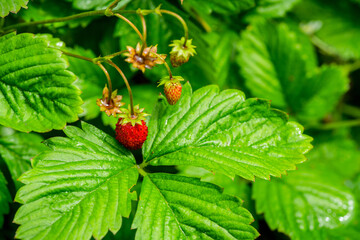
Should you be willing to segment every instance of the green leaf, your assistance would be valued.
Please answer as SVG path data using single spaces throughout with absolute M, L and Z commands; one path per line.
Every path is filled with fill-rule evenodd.
M 344 59 L 360 58 L 360 41 L 357 40 L 360 38 L 360 22 L 358 19 L 358 13 L 360 9 L 358 5 L 351 4 L 346 1 L 303 0 L 302 3 L 297 5 L 294 10 L 297 17 L 305 24 L 304 29 L 310 34 L 315 34 L 314 43 L 322 50 L 330 54 L 334 54 L 338 55 Z M 310 26 L 315 22 L 318 27 L 313 30 Z
M 270 22 L 262 22 L 256 24 L 243 33 L 238 62 L 241 68 L 241 71 L 246 80 L 246 85 L 255 96 L 271 99 L 274 105 L 286 109 L 303 121 L 316 121 L 321 119 L 334 108 L 342 95 L 347 91 L 349 81 L 343 72 L 337 66 L 324 66 L 317 70 L 315 66 L 311 66 L 306 62 L 313 53 L 303 51 L 309 48 L 303 49 L 299 43 L 303 41 L 298 38 L 294 32 L 290 31 L 287 25 L 283 24 L 276 25 Z
M 4 221 L 3 215 L 9 213 L 9 202 L 10 204 L 12 200 L 9 192 L 6 185 L 7 184 L 6 180 L 1 171 L 0 172 L 0 229 L 3 225 Z
M 72 84 L 76 78 L 74 74 L 66 70 L 68 64 L 62 56 L 60 51 L 56 49 L 48 47 L 51 42 L 44 37 L 38 37 L 27 33 L 16 35 L 12 33 L 4 36 L 0 38 L 0 104 L 2 107 L 0 113 L 0 124 L 10 127 L 20 131 L 33 131 L 44 132 L 53 129 L 60 129 L 64 127 L 67 122 L 72 122 L 78 119 L 77 115 L 81 112 L 80 106 L 82 103 L 79 96 L 80 91 Z
M 264 213 L 266 221 L 272 230 L 276 229 L 287 234 L 294 240 L 301 239 L 325 239 L 324 235 L 325 229 L 333 229 L 346 224 L 354 217 L 355 209 L 355 200 L 353 195 L 342 185 L 342 181 L 331 170 L 327 171 L 319 171 L 316 169 L 303 167 L 288 176 L 269 182 L 261 180 L 257 180 L 253 186 L 253 197 L 256 201 L 256 208 L 258 213 Z
M 296 4 L 301 0 L 259 0 L 257 4 L 256 11 L 264 17 L 281 17 L 285 15 L 287 11 L 288 11 Z
M 231 177 L 236 175 L 253 180 L 255 176 L 266 179 L 271 176 L 280 176 L 288 170 L 296 170 L 295 164 L 305 161 L 303 154 L 311 148 L 311 137 L 302 134 L 302 126 L 294 122 L 288 122 L 286 114 L 274 109 L 270 109 L 268 100 L 251 99 L 245 100 L 244 94 L 238 90 L 227 90 L 220 92 L 218 87 L 210 86 L 199 89 L 193 93 L 189 84 L 184 84 L 182 96 L 177 105 L 171 106 L 161 100 L 153 111 L 149 124 L 149 133 L 148 138 L 143 147 L 143 154 L 145 161 L 152 165 L 188 165 L 201 167 L 216 172 L 220 172 Z
M 319 120 L 334 109 L 341 97 L 349 88 L 349 80 L 344 72 L 338 67 L 334 65 L 330 66 L 324 65 L 313 75 L 303 83 L 301 89 L 298 89 L 299 94 L 297 104 L 295 98 L 291 107 L 299 119 L 303 121 Z M 298 88 L 302 83 L 299 82 Z
M 332 136 L 328 134 L 317 138 L 317 140 L 314 144 L 314 149 L 307 154 L 309 160 L 309 164 L 315 168 L 320 169 L 324 169 L 328 170 L 330 169 L 338 174 L 345 180 L 351 179 L 355 175 L 360 171 L 360 152 L 358 149 L 357 143 L 351 139 L 345 136 L 337 135 Z
M 200 11 L 204 14 L 210 14 L 214 12 L 222 14 L 234 14 L 239 13 L 252 7 L 255 6 L 255 1 L 253 0 L 231 1 L 215 0 L 187 0 L 183 2 L 183 7 L 187 9 L 188 9 L 189 13 L 192 9 L 192 11 L 196 10 Z
M 202 36 L 206 39 L 209 44 L 207 57 L 211 58 L 214 66 L 211 71 L 213 75 L 214 79 L 216 79 L 215 83 L 221 88 L 228 84 L 228 80 L 230 73 L 231 66 L 233 53 L 235 48 L 235 43 L 238 37 L 234 32 L 230 31 L 225 31 L 221 33 L 212 32 Z
M 49 139 L 45 143 L 52 149 L 42 153 L 33 159 L 34 168 L 22 175 L 20 179 L 25 184 L 17 193 L 15 200 L 23 204 L 16 214 L 14 222 L 21 224 L 15 237 L 23 239 L 89 239 L 92 235 L 97 239 L 104 237 L 109 229 L 115 233 L 121 228 L 122 216 L 128 217 L 131 211 L 131 200 L 136 199 L 136 193 L 129 190 L 136 184 L 138 176 L 135 160 L 129 151 L 120 146 L 117 141 L 91 125 L 82 122 L 82 130 L 71 126 L 67 127 L 64 131 L 68 138 L 58 137 Z
M 257 237 L 258 233 L 250 224 L 253 220 L 252 216 L 246 209 L 241 207 L 241 200 L 235 197 L 223 194 L 220 188 L 212 184 L 199 181 L 199 179 L 160 173 L 156 173 L 145 176 L 142 186 L 138 209 L 132 227 L 137 228 L 136 239 L 240 239 L 253 239 Z
M 111 4 L 115 0 L 90 0 L 92 1 L 84 0 L 73 0 L 72 2 L 75 9 L 83 10 L 100 9 L 104 9 Z M 121 1 L 120 1 L 116 9 L 117 9 L 124 6 L 132 0 L 123 0 Z
M 0 17 L 4 17 L 8 15 L 10 13 L 8 12 L 17 13 L 20 9 L 21 7 L 26 8 L 27 8 L 26 6 L 28 2 L 28 0 L 0 0 Z
M 17 179 L 21 176 L 20 175 L 31 168 L 30 162 L 31 158 L 35 157 L 37 154 L 46 149 L 46 147 L 42 144 L 43 138 L 36 134 L 30 133 L 26 133 L 12 132 L 14 133 L 4 136 L 0 136 L 0 156 L 5 162 L 10 172 L 12 178 L 14 182 L 17 189 L 22 185 Z

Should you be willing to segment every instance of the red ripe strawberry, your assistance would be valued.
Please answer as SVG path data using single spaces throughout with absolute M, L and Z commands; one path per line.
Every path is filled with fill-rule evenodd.
M 178 76 L 174 76 L 171 78 L 167 76 L 167 77 L 162 78 L 159 85 L 164 85 L 164 92 L 168 102 L 170 105 L 174 105 L 180 99 L 182 91 L 182 86 L 180 82 L 184 80 L 182 77 Z
M 116 139 L 128 149 L 132 150 L 136 150 L 141 148 L 147 137 L 148 133 L 148 128 L 146 125 L 145 121 L 141 120 L 141 124 L 136 123 L 134 126 L 129 122 L 123 125 L 122 123 L 121 123 L 123 119 L 121 117 L 116 125 Z
M 136 150 L 141 148 L 147 137 L 148 133 L 148 127 L 146 126 L 145 117 L 149 114 L 143 113 L 144 108 L 140 109 L 138 105 L 134 107 L 134 115 L 131 116 L 130 109 L 121 109 L 122 113 L 119 115 L 120 117 L 115 129 L 116 133 L 116 139 L 125 147 L 130 150 Z

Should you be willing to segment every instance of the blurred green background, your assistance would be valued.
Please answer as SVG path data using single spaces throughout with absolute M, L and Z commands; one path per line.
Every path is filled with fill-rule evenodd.
M 262 235 L 258 239 L 315 239 L 360 239 L 360 212 L 357 205 L 360 200 L 360 22 L 360 0 L 240 0 L 236 1 L 220 0 L 184 0 L 182 5 L 180 0 L 163 1 L 155 0 L 122 0 L 116 9 L 153 9 L 162 4 L 161 8 L 173 11 L 182 16 L 188 24 L 190 37 L 198 53 L 186 64 L 173 70 L 174 75 L 180 75 L 196 89 L 209 84 L 219 85 L 221 89 L 234 88 L 244 91 L 248 97 L 264 98 L 272 100 L 272 106 L 288 113 L 290 119 L 300 122 L 305 127 L 305 133 L 313 137 L 314 148 L 307 156 L 309 161 L 299 166 L 299 170 L 286 177 L 266 183 L 261 181 L 247 182 L 239 178 L 232 181 L 218 175 L 213 175 L 198 169 L 164 169 L 166 171 L 201 177 L 224 187 L 225 192 L 238 196 L 245 201 L 244 206 L 250 210 L 256 219 L 254 225 Z M 128 46 L 135 46 L 139 39 L 135 32 L 123 21 L 116 18 L 100 17 L 89 17 L 72 21 L 43 26 L 35 26 L 19 29 L 18 32 L 47 33 L 65 43 L 67 51 L 89 57 L 104 56 L 124 49 Z M 63 135 L 62 131 L 52 131 L 44 134 L 20 133 L 0 127 L 0 166 L 7 180 L 12 178 L 8 185 L 12 198 L 21 184 L 16 179 L 21 173 L 30 168 L 29 159 L 43 148 L 39 145 L 29 145 L 33 140 Z M 84 112 L 80 115 L 81 119 L 91 123 L 113 136 L 116 120 L 100 113 L 95 100 L 100 98 L 106 79 L 102 71 L 90 63 L 69 57 L 69 69 L 79 77 L 75 84 L 82 90 Z M 104 9 L 113 1 L 109 0 L 33 0 L 28 3 L 28 9 L 22 9 L 16 14 L 10 14 L 3 22 L 4 26 L 24 22 L 56 18 L 92 10 Z M 286 220 L 287 212 L 305 207 L 298 202 L 308 192 L 332 189 L 333 185 L 339 191 L 356 197 L 353 214 L 348 218 L 329 223 L 324 212 L 318 211 L 317 206 L 327 207 L 330 202 L 320 198 L 310 200 L 311 207 L 306 217 L 293 220 L 299 226 L 293 226 L 291 218 Z M 162 89 L 157 87 L 157 82 L 168 73 L 162 65 L 144 74 L 130 67 L 121 56 L 114 60 L 121 68 L 129 79 L 134 93 L 135 104 L 139 104 L 150 113 Z M 158 53 L 169 54 L 171 40 L 180 39 L 183 34 L 182 25 L 172 16 L 151 14 L 145 17 L 148 29 L 148 45 L 158 45 Z M 11 223 L 18 204 L 11 204 L 11 213 L 6 215 L 0 235 L 0 239 L 12 238 L 17 227 Z M 130 231 L 131 219 L 124 221 L 123 227 L 117 235 L 108 234 L 107 239 L 132 239 L 135 231 Z M 108 68 L 114 85 L 128 103 L 128 94 L 121 78 L 113 69 Z M 266 214 L 256 214 L 255 208 L 263 200 L 278 212 L 273 213 L 267 208 L 258 211 Z M 128 18 L 141 29 L 140 17 L 128 14 Z M 16 159 L 16 167 L 10 162 L 9 158 Z M 137 151 L 136 155 L 140 160 L 141 154 Z M 303 183 L 305 179 L 314 184 Z M 337 209 L 341 212 L 341 202 Z M 288 198 L 295 199 L 292 203 Z

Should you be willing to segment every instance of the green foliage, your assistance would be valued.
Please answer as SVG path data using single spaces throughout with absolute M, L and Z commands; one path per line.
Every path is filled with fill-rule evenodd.
M 344 73 L 337 66 L 323 66 L 319 69 L 306 63 L 308 58 L 312 59 L 312 52 L 304 52 L 300 43 L 301 41 L 294 32 L 290 30 L 288 26 L 283 23 L 278 25 L 268 22 L 262 22 L 253 25 L 246 31 L 242 35 L 242 40 L 240 44 L 240 54 L 238 60 L 242 73 L 246 80 L 246 84 L 253 94 L 257 96 L 272 99 L 272 103 L 277 106 L 287 110 L 301 120 L 307 122 L 316 121 L 321 119 L 327 114 L 333 110 L 341 96 L 348 90 L 348 80 Z M 314 64 L 314 60 L 309 62 Z
M 106 78 L 104 74 L 100 68 L 95 68 L 93 64 L 79 59 L 68 57 L 69 65 L 68 70 L 73 72 L 78 78 L 76 82 L 74 83 L 82 92 L 80 96 L 84 102 L 82 106 L 84 111 L 78 116 L 84 116 L 86 120 L 92 119 L 98 116 L 100 112 L 99 107 L 95 104 L 97 98 L 101 98 L 101 94 L 106 82 Z M 69 49 L 69 52 L 83 56 L 91 58 L 96 58 L 95 54 L 90 50 L 86 50 L 80 47 L 76 47 L 73 49 Z
M 18 191 L 15 200 L 23 204 L 16 215 L 14 221 L 21 225 L 16 233 L 17 238 L 26 239 L 54 238 L 59 239 L 89 239 L 92 235 L 96 238 L 103 238 L 109 229 L 113 232 L 117 232 L 121 226 L 121 216 L 128 217 L 131 210 L 131 200 L 136 200 L 136 193 L 131 193 L 130 189 L 136 184 L 138 173 L 135 167 L 135 161 L 131 154 L 118 144 L 117 141 L 91 125 L 83 123 L 81 129 L 69 126 L 64 130 L 68 138 L 55 137 L 50 139 L 45 142 L 52 149 L 42 153 L 33 159 L 34 168 L 21 176 L 20 180 L 26 185 Z
M 186 239 L 190 238 L 195 239 L 254 239 L 258 234 L 256 230 L 249 225 L 253 220 L 251 214 L 245 209 L 241 207 L 241 202 L 238 198 L 222 194 L 220 188 L 212 184 L 200 182 L 198 179 L 160 173 L 154 173 L 146 176 L 142 185 L 142 189 L 137 213 L 134 220 L 133 227 L 137 229 L 136 239 Z M 156 231 L 149 231 L 149 229 L 156 229 Z
M 0 17 L 4 17 L 8 15 L 10 13 L 8 12 L 17 13 L 20 9 L 21 7 L 26 8 L 26 6 L 28 2 L 28 0 L 0 0 Z
M 360 23 L 358 20 L 358 14 L 360 7 L 355 5 L 350 5 L 343 1 L 304 0 L 304 3 L 298 5 L 294 10 L 295 13 L 305 25 L 303 29 L 310 34 L 314 34 L 313 40 L 320 48 L 329 53 L 338 55 L 345 59 L 360 58 L 360 44 L 358 40 L 360 37 Z
M 256 99 L 245 100 L 244 94 L 240 91 L 234 90 L 227 90 L 220 92 L 218 87 L 212 86 L 202 88 L 193 93 L 189 84 L 184 84 L 182 96 L 177 105 L 171 106 L 160 101 L 157 106 L 149 123 L 149 138 L 143 146 L 143 153 L 145 161 L 153 166 L 166 165 L 191 165 L 205 168 L 215 172 L 221 172 L 231 177 L 238 175 L 247 179 L 254 179 L 255 176 L 266 179 L 271 176 L 280 176 L 288 170 L 295 170 L 295 165 L 305 160 L 303 155 L 311 148 L 310 142 L 311 138 L 302 134 L 302 127 L 294 122 L 288 122 L 285 113 L 269 108 L 269 102 L 264 100 Z
M 28 8 L 25 12 L 24 10 L 19 12 L 19 16 L 20 16 L 26 21 L 34 21 L 47 20 L 61 17 L 65 17 L 71 14 L 75 14 L 79 12 L 71 8 L 71 4 L 63 1 L 51 0 L 34 0 L 29 2 Z M 49 28 L 56 29 L 53 27 L 60 27 L 64 26 L 75 27 L 80 26 L 84 27 L 91 22 L 92 18 L 85 18 L 67 22 L 60 22 L 53 25 L 49 26 Z
M 2 227 L 4 222 L 4 220 L 3 215 L 8 213 L 9 211 L 9 204 L 11 201 L 11 197 L 6 185 L 7 183 L 6 179 L 4 177 L 2 172 L 0 170 L 0 227 Z
M 256 208 L 258 213 L 265 213 L 265 218 L 271 229 L 277 229 L 290 235 L 292 239 L 324 239 L 322 228 L 328 228 L 332 229 L 338 227 L 347 222 L 354 216 L 355 200 L 353 196 L 339 184 L 335 174 L 325 174 L 314 169 L 300 169 L 300 170 L 282 179 L 276 179 L 272 182 L 267 182 L 260 180 L 255 182 L 253 190 L 253 195 L 256 200 Z
M 11 33 L 0 38 L 0 104 L 3 109 L 0 113 L 0 123 L 4 125 L 20 131 L 36 131 L 41 132 L 63 128 L 67 122 L 72 122 L 77 120 L 77 114 L 81 112 L 81 100 L 79 97 L 80 91 L 71 84 L 75 79 L 75 75 L 70 72 L 65 70 L 68 64 L 62 56 L 60 51 L 49 47 L 50 43 L 45 37 L 37 37 L 31 34 L 26 33 L 17 35 Z
M 17 179 L 21 176 L 20 175 L 31 168 L 30 159 L 35 156 L 42 151 L 46 149 L 44 145 L 42 144 L 43 138 L 37 134 L 29 133 L 23 133 L 11 131 L 5 135 L 6 134 L 0 134 L 0 153 L 1 159 L 5 162 L 17 189 L 22 185 Z
M 359 0 L 331 1 L 319 0 L 167 0 L 121 0 L 113 10 L 128 18 L 146 37 L 146 46 L 157 46 L 157 53 L 165 56 L 173 75 L 183 77 L 182 96 L 174 106 L 168 104 L 157 82 L 164 77 L 170 79 L 168 69 L 162 64 L 142 72 L 128 64 L 123 53 L 127 46 L 135 46 L 143 41 L 127 22 L 105 11 L 115 0 L 34 0 L 29 2 L 20 0 L 0 1 L 0 17 L 16 12 L 0 20 L 0 129 L 0 239 L 148 239 L 254 239 L 261 234 L 261 239 L 286 239 L 351 240 L 359 238 L 360 221 L 359 80 Z M 115 127 L 123 107 L 128 108 L 131 96 L 114 64 L 122 70 L 132 88 L 133 102 L 152 115 L 145 118 L 149 132 L 142 150 L 128 151 L 116 139 Z M 177 69 L 170 65 L 170 43 L 186 37 L 182 19 L 186 22 L 189 36 L 198 53 Z M 120 96 L 100 100 L 105 84 L 110 86 L 108 76 Z M 155 61 L 156 55 L 150 54 L 145 59 L 135 55 L 134 61 Z M 143 33 L 143 24 L 140 13 L 144 13 L 147 34 Z M 108 118 L 103 110 L 119 114 Z M 78 118 L 89 122 L 75 122 Z

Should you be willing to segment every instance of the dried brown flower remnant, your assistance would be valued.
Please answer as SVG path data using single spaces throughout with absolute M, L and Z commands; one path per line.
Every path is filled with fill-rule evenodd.
M 133 67 L 140 69 L 143 72 L 145 72 L 145 68 L 150 69 L 156 65 L 157 64 L 163 64 L 166 57 L 166 55 L 164 54 L 157 54 L 157 45 L 144 48 L 142 52 L 141 51 L 141 46 L 139 42 L 134 50 L 131 46 L 127 46 L 128 53 L 123 54 L 128 57 L 124 60 L 130 63 L 132 63 Z
M 111 93 L 111 98 L 109 101 L 109 90 L 106 85 L 103 90 L 103 95 L 101 99 L 97 99 L 97 104 L 100 108 L 100 112 L 101 111 L 105 112 L 108 116 L 112 115 L 112 116 L 116 117 L 116 115 L 122 113 L 120 109 L 126 103 L 121 102 L 122 98 L 122 96 L 121 95 L 117 95 L 117 90 L 113 91 L 112 95 Z

